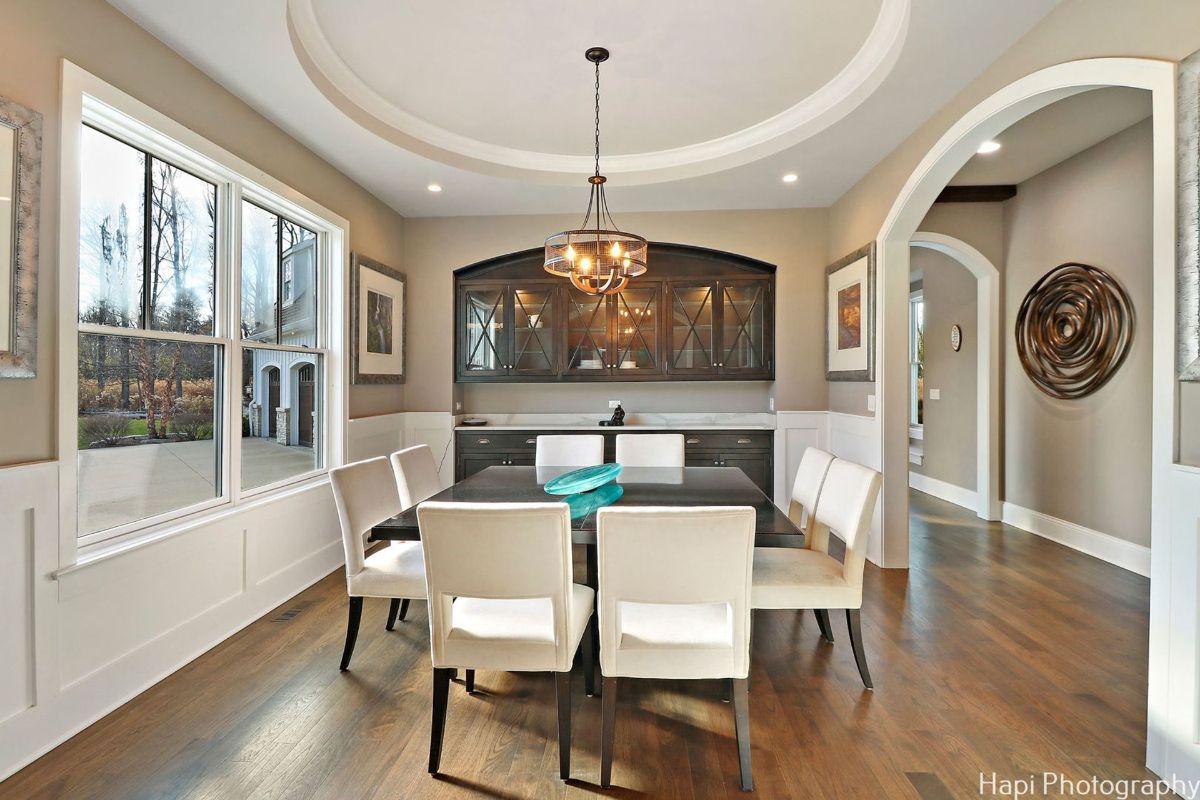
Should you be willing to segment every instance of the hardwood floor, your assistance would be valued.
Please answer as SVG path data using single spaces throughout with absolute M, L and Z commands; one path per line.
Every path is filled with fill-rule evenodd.
M 875 692 L 862 689 L 842 614 L 831 614 L 836 644 L 823 642 L 812 613 L 756 612 L 749 697 L 756 797 L 947 799 L 980 796 L 980 773 L 1014 779 L 1058 771 L 1073 779 L 1153 777 L 1144 770 L 1148 580 L 1028 534 L 980 521 L 957 507 L 914 492 L 913 569 L 884 572 L 867 565 L 863 628 Z M 598 794 L 601 700 L 583 696 L 583 680 L 574 679 L 572 782 L 558 781 L 555 686 L 550 675 L 478 673 L 475 697 L 453 684 L 439 780 L 427 775 L 431 690 L 425 603 L 413 603 L 406 621 L 385 632 L 388 601 L 368 599 L 350 672 L 338 673 L 347 610 L 343 573 L 337 572 L 0 784 L 0 798 L 263 798 L 541 798 Z M 623 681 L 617 712 L 613 797 L 740 797 L 732 712 L 717 682 Z

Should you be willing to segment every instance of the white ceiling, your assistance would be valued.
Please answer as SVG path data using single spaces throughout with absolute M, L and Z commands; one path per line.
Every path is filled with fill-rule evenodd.
M 585 201 L 591 149 L 592 72 L 581 51 L 597 43 L 614 51 L 602 70 L 602 172 L 610 176 L 610 206 L 619 211 L 828 206 L 1050 10 L 1058 0 L 1009 0 L 997 4 L 950 0 L 747 0 L 738 4 L 715 0 L 609 0 L 602 4 L 565 3 L 561 0 L 404 2 L 393 0 L 205 0 L 109 0 L 118 8 L 251 105 L 406 216 L 578 211 Z M 793 185 L 780 182 L 786 171 L 800 174 Z M 438 195 L 425 190 L 432 181 L 444 186 Z
M 994 139 L 1002 147 L 997 152 L 975 155 L 951 181 L 951 185 L 1018 184 L 1149 117 L 1152 112 L 1150 91 L 1125 87 L 1108 87 L 1089 91 L 1060 100 L 1020 120 Z

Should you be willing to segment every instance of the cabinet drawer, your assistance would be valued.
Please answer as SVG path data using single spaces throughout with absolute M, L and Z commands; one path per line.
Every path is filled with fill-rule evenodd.
M 490 432 L 458 431 L 457 440 L 458 449 L 465 452 L 516 451 L 533 451 L 536 447 L 536 433 L 506 432 Z
M 773 433 L 764 431 L 752 432 L 741 432 L 716 431 L 712 432 L 697 432 L 685 434 L 685 451 L 714 450 L 728 451 L 733 450 L 771 450 L 773 442 Z

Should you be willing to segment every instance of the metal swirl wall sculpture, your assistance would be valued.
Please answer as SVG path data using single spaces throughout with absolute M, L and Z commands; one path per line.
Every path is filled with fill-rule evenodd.
M 1065 263 L 1048 272 L 1027 293 L 1018 312 L 1015 332 L 1018 355 L 1027 375 L 1041 391 L 1055 398 L 1076 399 L 1090 395 L 1106 383 L 1122 364 L 1130 349 L 1135 327 L 1134 308 L 1128 295 L 1112 276 L 1099 268 L 1077 263 Z

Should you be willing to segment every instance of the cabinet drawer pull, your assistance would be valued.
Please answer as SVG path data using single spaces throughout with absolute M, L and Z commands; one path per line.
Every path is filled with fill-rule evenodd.
M 525 444 L 534 445 L 536 444 L 536 438 L 530 438 L 525 440 Z
M 490 439 L 486 438 L 478 438 L 476 444 L 481 445 L 485 445 L 490 444 Z
M 700 438 L 687 438 L 685 441 L 686 444 L 700 444 Z
M 753 441 L 749 438 L 739 438 L 737 441 L 738 444 L 749 444 Z

